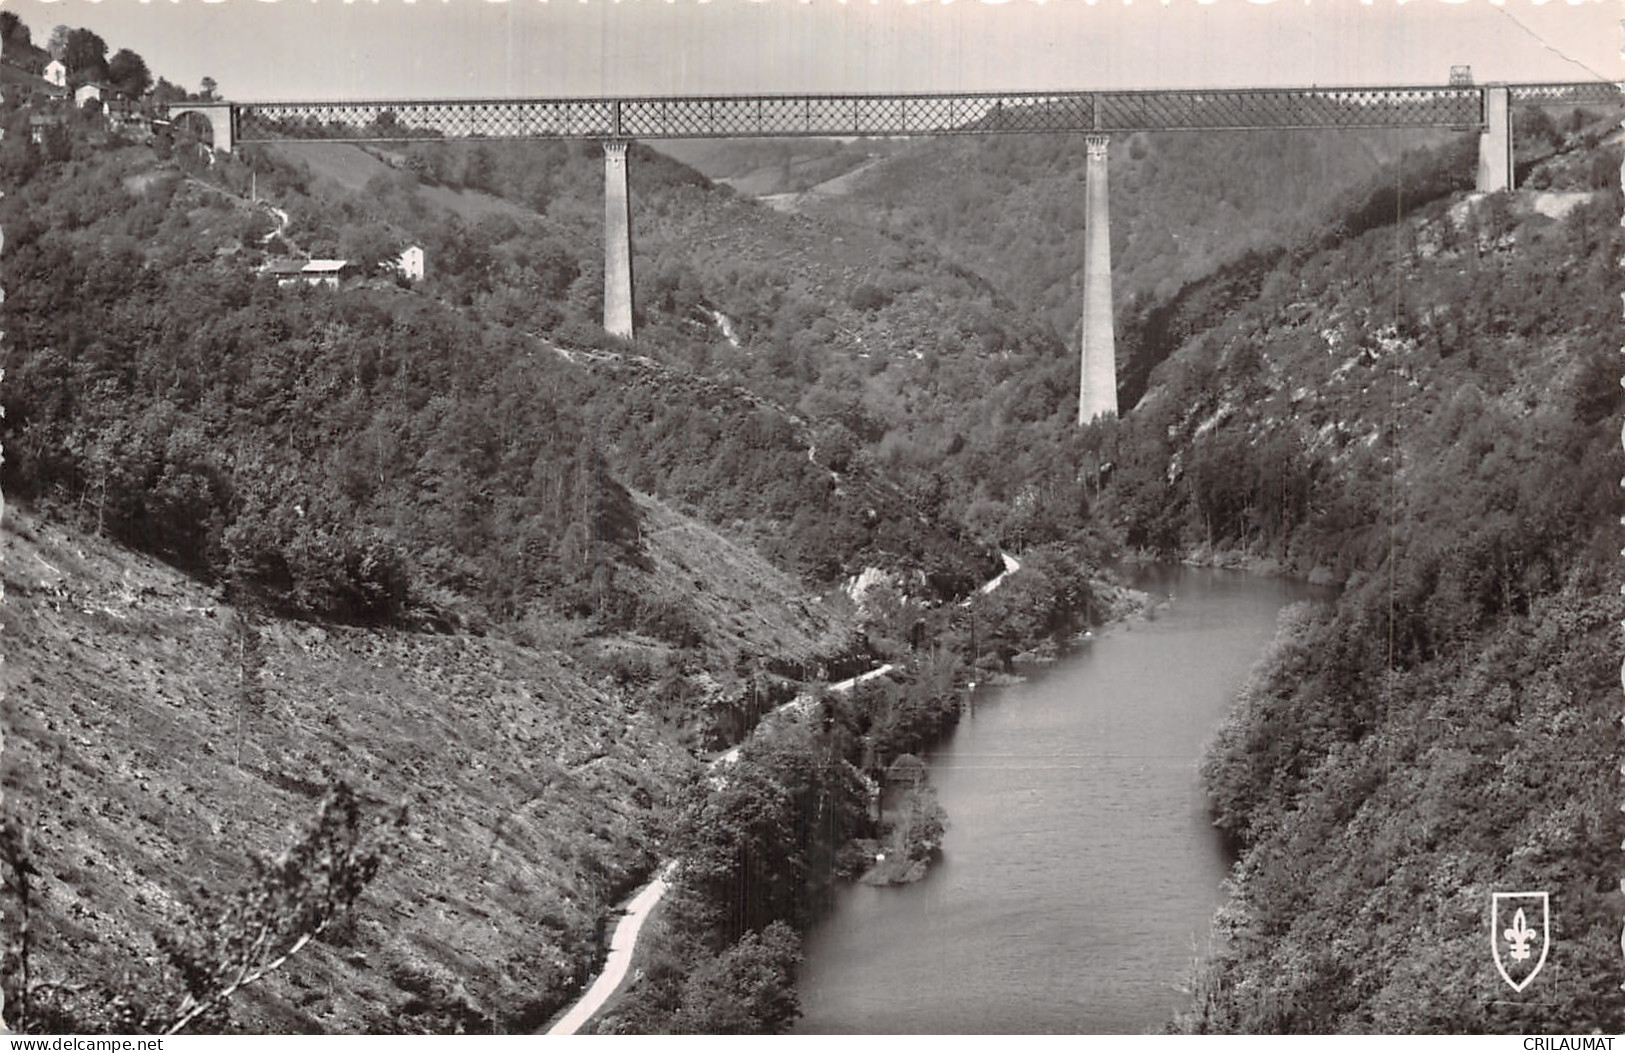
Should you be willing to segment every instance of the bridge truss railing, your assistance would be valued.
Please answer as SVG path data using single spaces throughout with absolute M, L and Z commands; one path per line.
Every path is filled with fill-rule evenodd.
M 1197 131 L 1326 128 L 1483 128 L 1487 118 L 1483 86 L 1421 86 L 1417 87 L 1248 89 L 1157 91 L 871 95 L 787 95 L 468 100 L 264 102 L 232 104 L 236 142 L 308 140 L 349 141 L 400 141 L 473 138 L 506 139 L 655 139 L 824 136 L 915 136 L 1184 130 Z M 1590 104 L 1620 100 L 1621 85 L 1602 82 L 1508 85 L 1513 105 Z

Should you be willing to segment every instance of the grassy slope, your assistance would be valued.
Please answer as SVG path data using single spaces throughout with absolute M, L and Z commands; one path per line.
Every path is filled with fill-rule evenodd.
M 839 604 L 808 597 L 799 582 L 771 565 L 754 550 L 731 539 L 698 520 L 683 515 L 651 496 L 635 495 L 654 580 L 685 591 L 686 606 L 706 624 L 722 627 L 742 645 L 742 650 L 791 662 L 810 662 L 840 651 L 851 644 L 851 612 Z
M 382 149 L 370 150 L 354 144 L 319 142 L 277 143 L 266 148 L 272 155 L 287 163 L 307 166 L 313 176 L 329 181 L 348 193 L 362 193 L 373 179 L 396 172 L 388 160 L 392 155 Z M 520 219 L 534 215 L 531 211 L 504 199 L 477 190 L 423 184 L 418 191 L 426 203 L 470 223 L 494 216 Z
M 150 560 L 16 512 L 7 520 L 7 805 L 34 821 L 44 900 L 37 970 L 83 983 L 156 970 L 152 931 L 185 918 L 185 891 L 201 881 L 221 890 L 244 878 L 248 853 L 281 849 L 332 778 L 345 777 L 376 807 L 407 801 L 412 823 L 402 854 L 365 895 L 354 928 L 310 951 L 238 1002 L 238 1022 L 254 1030 L 512 1029 L 536 1025 L 566 1000 L 593 958 L 593 922 L 654 862 L 665 826 L 665 808 L 695 764 L 637 699 L 574 658 L 483 638 L 386 633 L 272 621 L 262 625 L 264 707 L 256 712 L 240 703 L 231 612 L 207 589 Z M 835 615 L 803 618 L 792 582 L 670 510 L 645 501 L 655 531 L 656 575 L 680 565 L 697 590 L 728 599 L 743 636 L 757 631 L 743 615 L 744 597 L 773 618 L 773 637 L 794 650 L 845 638 Z

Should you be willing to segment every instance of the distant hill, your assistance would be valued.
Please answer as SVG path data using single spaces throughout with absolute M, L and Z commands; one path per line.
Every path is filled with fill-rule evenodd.
M 811 137 L 771 139 L 661 140 L 654 148 L 698 171 L 710 179 L 753 197 L 795 194 L 829 182 L 912 147 L 908 140 L 890 139 L 843 140 Z
M 1141 295 L 1164 298 L 1186 281 L 1206 274 L 1256 248 L 1287 242 L 1336 213 L 1343 196 L 1408 148 L 1438 143 L 1444 132 L 1141 133 L 1114 137 L 1110 165 L 1114 286 L 1120 310 Z M 923 140 L 867 171 L 847 195 L 818 204 L 829 213 L 911 232 L 988 279 L 1022 308 L 1041 314 L 1061 337 L 1073 335 L 1078 326 L 1085 223 L 1084 142 L 1080 135 L 963 137 Z

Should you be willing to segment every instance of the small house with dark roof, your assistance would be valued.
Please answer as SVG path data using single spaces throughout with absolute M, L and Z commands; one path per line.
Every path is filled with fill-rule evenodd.
M 121 94 L 116 94 L 104 101 L 103 112 L 108 121 L 109 127 L 118 130 L 145 129 L 147 122 L 147 116 L 135 101 Z
M 259 273 L 276 279 L 279 285 L 284 286 L 290 285 L 299 280 L 304 266 L 304 261 L 285 259 L 275 259 L 265 262 L 259 269 Z

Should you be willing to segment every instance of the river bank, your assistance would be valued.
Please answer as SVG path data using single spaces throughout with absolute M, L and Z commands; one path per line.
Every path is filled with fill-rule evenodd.
M 1209 546 L 1205 544 L 1179 551 L 1177 561 L 1184 566 L 1232 570 L 1261 576 L 1285 578 L 1302 582 L 1315 587 L 1341 587 L 1347 579 L 1332 568 L 1318 564 L 1307 569 L 1273 556 L 1263 555 L 1244 549 Z M 1167 556 L 1141 550 L 1124 552 L 1119 561 L 1127 565 L 1150 566 L 1166 564 Z
M 1018 670 L 1022 667 L 1042 667 L 1062 660 L 1076 648 L 1088 645 L 1102 636 L 1153 613 L 1158 602 L 1149 592 L 1103 578 L 1090 580 L 1097 604 L 1094 612 L 1100 618 L 1063 639 L 1046 638 L 1033 647 L 1015 653 L 1010 659 L 1010 670 L 979 670 L 969 689 L 1009 686 L 1023 682 L 1028 678 Z
M 1004 666 L 1026 654 L 1040 661 L 1090 638 L 1101 621 L 1144 611 L 1150 595 L 1092 571 L 1065 548 L 1042 547 L 1017 558 L 1004 556 L 1004 570 L 963 604 L 934 607 L 899 597 L 886 600 L 870 636 L 882 666 L 816 692 L 806 693 L 768 713 L 746 743 L 719 754 L 677 827 L 673 857 L 682 860 L 683 905 L 648 952 L 647 984 L 617 1001 L 612 1015 L 594 1022 L 594 1029 L 630 1032 L 697 1028 L 704 1019 L 752 1020 L 772 1031 L 768 1018 L 790 1020 L 772 1006 L 719 1005 L 715 992 L 695 987 L 696 969 L 727 968 L 730 955 L 744 955 L 756 969 L 764 947 L 784 949 L 780 939 L 750 943 L 748 937 L 786 919 L 799 929 L 813 923 L 840 880 L 856 878 L 884 853 L 890 869 L 870 880 L 921 877 L 942 835 L 942 810 L 922 796 L 902 829 L 882 830 L 879 804 L 882 780 L 897 757 L 934 748 L 952 733 L 975 686 L 992 672 L 961 664 L 962 651 Z M 713 946 L 710 956 L 690 962 L 699 944 Z
M 1052 662 L 1026 669 L 1025 682 L 982 690 L 959 728 L 924 758 L 949 821 L 938 859 L 918 883 L 895 887 L 844 886 L 830 911 L 808 930 L 799 984 L 805 1016 L 795 1030 L 804 1033 L 1132 1032 L 1158 1029 L 1184 1002 L 1179 987 L 1203 954 L 1228 865 L 1222 842 L 1211 827 L 1196 768 L 1205 743 L 1273 633 L 1278 610 L 1317 591 L 1297 582 L 1202 568 L 1146 567 L 1132 586 L 1148 599 L 1145 615 L 1120 622 Z

